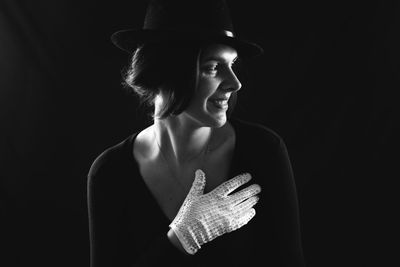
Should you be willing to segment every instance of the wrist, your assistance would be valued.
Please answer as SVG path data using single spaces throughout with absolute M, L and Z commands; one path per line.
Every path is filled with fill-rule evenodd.
M 183 247 L 179 240 L 174 231 L 170 228 L 167 234 L 168 238 L 172 244 L 182 252 L 186 254 L 188 254 L 184 248 Z
M 196 248 L 193 246 L 191 246 L 189 240 L 179 231 L 171 227 L 167 234 L 170 241 L 180 250 L 184 253 L 188 255 L 194 255 L 200 247 Z M 195 241 L 191 242 L 194 243 L 194 242 Z

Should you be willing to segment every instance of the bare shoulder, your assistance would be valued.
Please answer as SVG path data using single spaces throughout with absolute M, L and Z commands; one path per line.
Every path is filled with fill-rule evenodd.
M 150 159 L 154 157 L 154 151 L 152 148 L 153 138 L 154 140 L 153 131 L 153 125 L 152 125 L 148 127 L 139 132 L 135 140 L 134 139 L 133 149 L 133 153 L 136 160 L 141 161 L 145 159 Z

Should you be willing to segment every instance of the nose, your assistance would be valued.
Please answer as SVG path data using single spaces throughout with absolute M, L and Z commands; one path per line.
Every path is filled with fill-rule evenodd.
M 227 68 L 226 73 L 225 79 L 224 79 L 222 87 L 225 90 L 231 92 L 235 92 L 241 89 L 242 85 L 238 78 L 234 72 L 232 68 Z

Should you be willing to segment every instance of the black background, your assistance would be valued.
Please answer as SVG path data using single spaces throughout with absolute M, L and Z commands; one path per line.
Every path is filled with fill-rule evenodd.
M 250 61 L 235 112 L 236 116 L 262 123 L 278 132 L 285 140 L 291 157 L 299 195 L 304 251 L 309 266 L 392 266 L 399 264 L 397 191 L 398 169 L 399 99 L 396 95 L 400 84 L 400 7 L 398 1 L 247 1 L 230 1 L 237 34 L 262 44 L 266 52 L 265 56 Z M 0 0 L 0 243 L 5 249 L 0 249 L 0 266 L 89 266 L 89 252 L 86 195 L 86 174 L 94 158 L 106 148 L 118 142 L 147 123 L 143 109 L 138 106 L 137 99 L 127 95 L 121 86 L 121 69 L 129 63 L 128 55 L 114 47 L 108 37 L 116 30 L 142 25 L 145 8 L 145 1 Z

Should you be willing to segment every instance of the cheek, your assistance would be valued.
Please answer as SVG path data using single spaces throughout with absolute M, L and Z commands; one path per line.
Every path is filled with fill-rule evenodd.
M 201 77 L 198 84 L 198 87 L 195 94 L 199 99 L 203 99 L 204 100 L 213 95 L 217 89 L 219 84 L 218 81 L 212 79 Z
M 208 96 L 204 94 L 200 94 L 198 93 L 194 95 L 192 99 L 188 109 L 194 111 L 198 111 L 204 109 L 205 105 L 207 105 Z
M 212 79 L 209 77 L 205 77 L 203 76 L 199 78 L 199 79 L 197 88 L 187 110 L 190 113 L 196 114 L 201 113 L 208 110 L 207 103 L 208 105 L 208 100 L 216 91 L 219 85 L 218 81 L 216 79 Z

